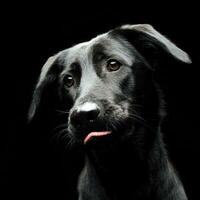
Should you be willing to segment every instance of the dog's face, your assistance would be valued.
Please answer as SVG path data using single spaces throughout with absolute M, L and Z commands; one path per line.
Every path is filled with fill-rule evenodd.
M 63 92 L 67 96 L 73 100 L 73 105 L 70 110 L 68 124 L 68 130 L 77 140 L 84 141 L 85 143 L 95 136 L 102 136 L 109 133 L 117 131 L 121 125 L 130 119 L 130 109 L 133 104 L 132 94 L 134 89 L 134 83 L 133 68 L 136 58 L 134 54 L 134 49 L 126 42 L 122 40 L 113 38 L 110 34 L 106 34 L 98 37 L 89 42 L 83 43 L 73 47 L 67 50 L 65 55 L 62 59 L 65 67 L 60 76 L 61 85 L 65 88 Z
M 41 94 L 48 84 L 56 81 L 58 86 L 57 90 L 61 98 L 67 106 L 66 117 L 67 132 L 75 141 L 83 144 L 87 144 L 93 141 L 104 141 L 108 138 L 128 138 L 134 131 L 139 124 L 148 126 L 147 120 L 152 117 L 157 120 L 159 111 L 159 97 L 157 93 L 157 89 L 152 76 L 153 72 L 154 64 L 158 58 L 154 58 L 155 54 L 151 47 L 162 53 L 160 55 L 168 54 L 184 62 L 190 62 L 189 58 L 186 53 L 181 50 L 150 26 L 148 25 L 136 25 L 134 26 L 125 26 L 108 32 L 95 38 L 88 42 L 82 43 L 60 52 L 49 59 L 42 69 L 41 75 L 35 91 L 32 105 L 30 109 L 30 118 L 32 118 L 39 103 Z M 153 57 L 153 59 L 148 58 Z

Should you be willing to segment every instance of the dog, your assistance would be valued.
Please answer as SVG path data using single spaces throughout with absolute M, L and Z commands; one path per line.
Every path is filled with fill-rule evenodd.
M 182 63 L 191 63 L 189 56 L 168 39 L 148 24 L 139 24 L 137 25 L 125 25 L 118 27 L 98 36 L 87 42 L 81 43 L 60 52 L 48 59 L 42 68 L 40 76 L 34 92 L 32 101 L 29 112 L 29 120 L 31 120 L 38 111 L 39 104 L 43 93 L 52 85 L 57 92 L 59 98 L 65 107 L 67 134 L 73 143 L 83 146 L 86 155 L 85 164 L 78 181 L 78 188 L 79 200 L 122 200 L 126 199 L 143 200 L 186 200 L 187 198 L 182 184 L 174 168 L 169 160 L 160 129 L 161 123 L 165 115 L 165 109 L 162 91 L 156 80 L 154 75 L 159 68 L 166 66 L 173 62 Z

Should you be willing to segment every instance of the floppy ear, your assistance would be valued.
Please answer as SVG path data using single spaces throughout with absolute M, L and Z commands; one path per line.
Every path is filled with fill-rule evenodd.
M 160 47 L 169 53 L 174 57 L 179 60 L 185 63 L 191 63 L 190 56 L 189 58 L 188 54 L 179 48 L 173 43 L 168 39 L 152 27 L 151 25 L 147 24 L 140 24 L 136 25 L 126 25 L 122 26 L 117 30 L 120 30 L 125 33 L 125 32 L 129 32 L 129 35 L 134 32 L 137 36 L 136 38 L 135 36 L 134 47 L 136 44 L 136 50 L 138 45 L 139 49 L 141 45 L 146 46 L 144 45 L 148 46 L 147 42 L 148 43 L 149 41 L 149 47 L 153 42 L 153 44 L 158 46 Z M 140 35 L 140 38 L 137 37 Z M 145 41 L 146 39 L 146 43 L 145 45 Z
M 50 83 L 51 83 L 55 80 L 56 76 L 52 67 L 54 64 L 58 56 L 58 53 L 57 55 L 50 57 L 43 66 L 41 71 L 40 76 L 35 88 L 33 95 L 32 101 L 29 109 L 28 116 L 28 121 L 31 121 L 33 118 L 35 114 L 40 103 L 41 96 L 45 87 Z

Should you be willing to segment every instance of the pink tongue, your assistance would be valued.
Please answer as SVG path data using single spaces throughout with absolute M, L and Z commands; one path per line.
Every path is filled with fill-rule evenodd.
M 103 136 L 110 134 L 111 134 L 111 131 L 104 131 L 100 132 L 92 132 L 87 135 L 84 140 L 84 144 L 85 144 L 94 137 L 98 137 Z

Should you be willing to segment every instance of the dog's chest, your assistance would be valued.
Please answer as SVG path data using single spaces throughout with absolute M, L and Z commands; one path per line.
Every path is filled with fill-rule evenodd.
M 140 200 L 147 199 L 147 197 L 144 192 L 139 192 L 139 190 L 135 190 L 133 185 L 130 181 L 128 184 L 123 181 L 125 180 L 120 180 L 120 177 L 119 180 L 119 184 L 116 183 L 117 180 L 115 180 L 115 184 L 109 182 L 102 184 L 94 169 L 90 166 L 85 166 L 80 175 L 79 179 L 78 188 L 79 196 L 79 200 L 123 200 L 127 199 Z M 127 188 L 126 185 L 130 185 Z M 142 197 L 146 196 L 145 197 L 145 198 Z

